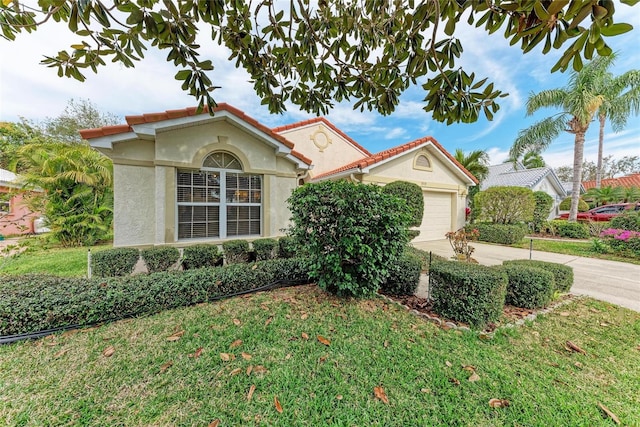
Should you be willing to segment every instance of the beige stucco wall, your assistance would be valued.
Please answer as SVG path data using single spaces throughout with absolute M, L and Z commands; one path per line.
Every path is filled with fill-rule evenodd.
M 367 154 L 358 149 L 340 135 L 321 122 L 291 130 L 280 132 L 280 134 L 295 144 L 295 150 L 313 160 L 314 166 L 309 175 L 313 177 L 325 172 L 330 171 L 367 156 Z
M 122 246 L 153 245 L 155 237 L 155 222 L 156 218 L 155 201 L 156 194 L 155 187 L 155 167 L 114 164 L 114 246 L 118 247 Z

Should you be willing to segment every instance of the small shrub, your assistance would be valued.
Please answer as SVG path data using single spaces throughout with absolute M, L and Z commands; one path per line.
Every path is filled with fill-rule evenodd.
M 150 274 L 151 273 L 161 271 L 165 271 L 177 262 L 180 257 L 179 249 L 172 247 L 155 247 L 153 248 L 145 249 L 140 252 L 141 256 L 145 263 Z
M 292 258 L 298 256 L 299 249 L 297 243 L 295 239 L 289 236 L 283 236 L 278 239 L 277 244 L 277 258 Z
M 537 260 L 511 260 L 502 262 L 504 265 L 519 264 L 542 269 L 550 272 L 554 275 L 555 289 L 553 290 L 565 293 L 569 291 L 573 284 L 574 279 L 573 268 L 563 264 L 556 263 Z
M 390 276 L 380 285 L 380 292 L 391 295 L 414 295 L 419 283 L 422 267 L 422 263 L 421 259 L 411 254 L 410 250 L 405 252 L 403 255 L 390 270 Z
M 592 244 L 591 251 L 595 252 L 596 253 L 604 254 L 608 253 L 608 247 L 606 243 L 602 240 L 598 238 L 593 238 L 592 240 Z
M 479 234 L 477 238 L 480 241 L 510 245 L 520 242 L 524 238 L 526 230 L 525 225 L 491 224 L 493 223 L 477 223 L 472 225 L 468 225 L 464 228 L 470 232 L 476 229 Z
M 195 269 L 218 266 L 222 264 L 222 255 L 219 249 L 216 245 L 206 245 L 196 245 L 185 247 L 183 250 L 183 260 L 182 262 L 184 269 L 190 270 Z
M 553 198 L 548 194 L 544 192 L 540 191 L 534 191 L 533 194 L 535 201 L 535 206 L 533 214 L 533 224 L 534 232 L 540 232 L 541 229 L 544 223 L 548 218 L 550 213 L 553 206 Z
M 564 220 L 554 220 L 550 222 L 555 231 L 555 235 L 566 238 L 585 239 L 590 237 L 589 229 L 587 224 L 580 222 L 571 222 Z
M 92 253 L 92 271 L 94 275 L 101 277 L 108 277 L 125 276 L 131 274 L 140 256 L 138 248 L 114 248 Z
M 480 265 L 450 261 L 432 263 L 430 274 L 431 293 L 433 300 L 433 310 L 442 315 L 457 321 L 468 323 L 474 327 L 481 329 L 491 322 L 498 320 L 502 313 L 505 302 L 506 289 L 508 281 L 505 273 L 497 269 Z
M 569 211 L 571 207 L 571 197 L 567 197 L 560 203 L 559 208 L 560 210 Z M 589 210 L 589 205 L 581 198 L 579 198 L 578 208 L 578 212 L 585 212 Z
M 275 239 L 267 238 L 262 239 L 257 239 L 252 242 L 253 249 L 255 253 L 256 261 L 268 260 L 275 258 L 278 243 Z
M 640 257 L 640 232 L 616 229 L 607 229 L 602 232 L 601 236 L 606 239 L 607 244 L 617 253 L 624 256 L 636 256 Z
M 272 280 L 287 283 L 305 284 L 310 282 L 309 273 L 304 259 L 292 257 L 294 258 L 288 258 L 276 259 L 260 262 L 256 264 L 272 275 Z
M 424 198 L 422 190 L 419 185 L 405 181 L 394 181 L 384 186 L 382 191 L 387 194 L 389 194 L 402 199 L 406 202 L 407 208 L 411 218 L 409 226 L 413 227 L 417 227 L 421 225 L 424 214 Z M 411 238 L 415 238 L 417 234 L 416 235 Z
M 611 222 L 605 221 L 589 221 L 584 224 L 588 227 L 589 235 L 592 237 L 599 237 L 604 230 L 610 228 L 611 228 L 610 223 Z
M 222 243 L 224 254 L 225 260 L 227 264 L 244 263 L 248 262 L 250 257 L 249 252 L 250 252 L 249 243 L 245 240 L 229 240 Z
M 640 232 L 640 212 L 625 212 L 611 219 L 610 224 L 610 228 L 626 230 Z
M 546 306 L 552 298 L 555 288 L 554 276 L 551 272 L 538 268 L 515 263 L 513 264 L 506 264 L 501 267 L 506 273 L 508 278 L 508 282 L 506 298 L 506 303 L 518 307 L 533 309 Z
M 533 218 L 535 203 L 535 199 L 531 190 L 523 187 L 498 186 L 479 192 L 474 198 L 474 207 L 479 211 L 478 218 L 482 220 L 488 220 L 497 224 L 515 224 L 521 222 L 530 222 Z

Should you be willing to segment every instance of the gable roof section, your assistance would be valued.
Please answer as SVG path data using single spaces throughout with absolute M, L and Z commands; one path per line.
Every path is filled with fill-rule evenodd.
M 431 145 L 435 147 L 440 153 L 472 182 L 477 184 L 478 180 L 452 156 L 432 137 L 424 137 L 413 141 L 363 158 L 333 170 L 321 174 L 314 177 L 312 181 L 316 181 L 329 178 L 336 175 L 342 175 L 352 173 L 367 173 L 370 167 L 379 165 L 395 158 L 407 152 L 418 149 L 424 146 Z
M 206 108 L 199 114 L 194 106 L 183 109 L 139 115 L 125 117 L 127 124 L 80 130 L 80 134 L 83 139 L 94 140 L 93 146 L 105 148 L 111 148 L 111 143 L 135 139 L 152 139 L 158 129 L 170 129 L 183 126 L 189 123 L 200 121 L 218 120 L 227 117 L 237 123 L 244 123 L 264 134 L 265 138 L 273 141 L 278 151 L 282 151 L 294 157 L 308 167 L 312 164 L 312 160 L 294 150 L 294 144 L 240 110 L 225 103 L 220 103 L 214 108 L 213 112 L 218 114 L 211 116 Z M 162 122 L 171 122 L 163 125 Z
M 327 119 L 323 117 L 314 118 L 286 125 L 273 128 L 272 131 L 276 133 L 281 133 L 286 131 L 293 130 L 304 127 L 312 125 L 319 123 L 322 123 L 333 131 L 339 135 L 355 148 L 366 156 L 370 156 L 373 154 L 367 150 L 346 134 L 334 125 Z
M 617 178 L 610 178 L 601 180 L 601 187 L 623 187 L 627 188 L 632 187 L 640 187 L 640 173 L 637 173 Z M 596 181 L 584 181 L 582 184 L 586 190 L 596 187 Z
M 491 187 L 502 186 L 514 186 L 519 187 L 532 188 L 548 176 L 551 183 L 562 196 L 566 196 L 566 192 L 562 184 L 551 167 L 546 167 L 527 169 L 514 169 L 511 163 L 511 170 L 503 164 L 490 166 L 490 171 L 488 177 L 481 183 L 481 189 L 484 190 Z

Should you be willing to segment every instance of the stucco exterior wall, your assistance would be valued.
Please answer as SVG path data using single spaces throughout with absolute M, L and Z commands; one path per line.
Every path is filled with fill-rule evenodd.
M 114 164 L 114 246 L 118 247 L 125 246 L 134 246 L 153 245 L 155 238 L 156 208 L 155 173 L 155 167 L 123 165 Z
M 30 211 L 23 203 L 24 199 L 23 194 L 19 194 L 12 197 L 9 201 L 9 213 L 0 212 L 0 235 L 6 236 L 9 235 L 17 235 L 33 233 L 35 231 L 33 222 L 38 215 Z M 8 193 L 12 190 L 7 187 L 0 187 L 0 193 Z

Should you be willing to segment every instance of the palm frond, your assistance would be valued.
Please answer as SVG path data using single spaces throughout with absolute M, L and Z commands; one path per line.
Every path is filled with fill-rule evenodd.
M 567 129 L 567 121 L 570 115 L 564 114 L 560 114 L 555 116 L 549 117 L 538 122 L 526 129 L 520 131 L 509 152 L 510 157 L 515 158 L 519 158 L 529 151 L 533 151 L 539 153 L 545 150 L 561 133 Z

